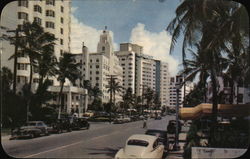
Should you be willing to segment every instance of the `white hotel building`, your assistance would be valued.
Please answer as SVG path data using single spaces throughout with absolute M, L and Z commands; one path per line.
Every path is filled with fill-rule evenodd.
M 87 47 L 83 45 L 82 53 L 78 54 L 76 54 L 75 58 L 78 63 L 79 61 L 82 65 L 80 67 L 82 73 L 83 81 L 85 80 L 89 80 L 91 84 L 92 87 L 96 86 L 101 90 L 103 94 L 101 99 L 103 103 L 105 103 L 109 102 L 110 98 L 110 94 L 107 87 L 108 87 L 110 79 L 110 75 L 114 75 L 115 81 L 120 83 L 121 87 L 123 84 L 122 75 L 123 73 L 122 68 L 119 64 L 119 60 L 115 54 L 114 53 L 112 39 L 110 35 L 108 30 L 105 29 L 101 35 L 100 34 L 100 39 L 98 44 L 97 47 L 97 52 L 95 53 L 89 53 Z M 115 96 L 116 100 L 116 103 L 122 100 L 122 92 L 118 93 L 117 92 Z
M 71 4 L 71 0 L 22 0 L 18 1 L 14 1 L 7 4 L 4 8 L 1 15 L 1 26 L 8 28 L 8 30 L 14 30 L 18 28 L 22 29 L 22 25 L 25 20 L 31 22 L 35 21 L 43 27 L 45 31 L 51 33 L 58 39 L 54 48 L 54 53 L 57 58 L 64 52 L 70 52 L 70 24 Z M 29 79 L 29 61 L 27 57 L 19 57 L 17 67 L 18 67 L 17 74 L 17 91 L 25 83 L 27 83 Z M 14 45 L 10 45 L 8 41 L 3 41 L 3 45 L 2 66 L 6 66 L 13 71 L 14 60 L 8 60 L 10 56 L 14 54 Z M 33 78 L 33 82 L 36 83 L 38 82 L 38 74 L 34 72 Z M 54 78 L 53 82 L 57 85 L 57 81 Z M 13 33 L 7 33 L 10 35 L 16 35 Z M 2 29 L 1 32 L 5 32 Z
M 70 17 L 71 13 L 71 0 L 22 0 L 18 1 L 14 1 L 7 4 L 4 8 L 1 14 L 1 20 L 0 25 L 8 30 L 22 29 L 22 25 L 25 20 L 31 22 L 35 21 L 43 27 L 45 32 L 50 32 L 58 39 L 55 43 L 54 50 L 54 55 L 58 58 L 65 52 L 70 52 L 70 27 L 71 21 Z M 80 99 L 83 97 L 79 94 L 87 94 L 86 90 L 81 88 L 73 87 L 68 80 L 65 84 L 64 93 L 64 111 L 70 112 L 72 108 L 80 108 L 82 105 Z M 24 84 L 29 82 L 29 76 L 30 72 L 29 61 L 28 57 L 23 56 L 18 58 L 17 69 L 17 93 L 19 92 Z M 7 41 L 1 41 L 2 52 L 1 61 L 1 65 L 9 68 L 13 73 L 14 67 L 14 60 L 9 60 L 9 57 L 14 54 L 15 47 Z M 59 82 L 54 78 L 49 77 L 53 82 L 53 86 L 49 88 L 49 91 L 56 93 L 59 93 Z M 33 77 L 33 81 L 32 90 L 34 91 L 38 84 L 39 75 L 34 72 Z M 7 33 L 5 29 L 1 29 L 1 34 L 7 34 L 15 37 L 15 33 Z M 59 104 L 58 98 L 56 98 L 49 102 L 51 104 Z M 19 36 L 23 35 L 20 31 Z
M 123 72 L 123 85 L 126 91 L 129 87 L 131 87 L 133 91 L 137 96 L 141 96 L 144 92 L 142 91 L 146 91 L 147 86 L 148 87 L 155 91 L 159 96 L 159 98 L 161 102 L 161 106 L 168 106 L 169 104 L 169 95 L 168 91 L 169 83 L 169 77 L 168 64 L 160 61 L 158 60 L 153 59 L 153 58 L 154 57 L 143 54 L 143 47 L 140 46 L 136 44 L 127 43 L 124 43 L 120 44 L 120 50 L 116 52 L 116 56 L 117 55 L 120 61 L 120 65 L 122 66 Z

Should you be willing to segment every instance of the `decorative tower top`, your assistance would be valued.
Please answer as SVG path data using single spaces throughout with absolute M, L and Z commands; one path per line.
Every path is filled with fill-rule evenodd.
M 107 27 L 106 25 L 103 31 L 103 33 L 106 33 L 107 29 Z

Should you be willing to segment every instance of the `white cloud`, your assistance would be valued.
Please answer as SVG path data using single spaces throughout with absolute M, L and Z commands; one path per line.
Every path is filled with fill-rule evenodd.
M 81 53 L 82 49 L 82 42 L 84 42 L 85 46 L 87 46 L 89 50 L 89 52 L 96 52 L 97 50 L 97 45 L 99 41 L 100 36 L 102 32 L 102 30 L 98 30 L 81 22 L 73 15 L 71 17 L 71 52 L 74 53 Z M 117 49 L 118 47 L 119 46 L 115 43 L 113 43 L 114 47 L 114 49 Z M 73 11 L 71 12 L 75 12 L 77 9 L 77 7 L 73 7 L 72 9 Z M 110 31 L 110 34 L 113 40 L 113 32 Z
M 171 75 L 175 75 L 177 72 L 178 65 L 178 61 L 176 60 L 170 55 L 169 54 L 170 45 L 171 41 L 171 37 L 168 35 L 167 35 L 166 31 L 158 32 L 160 33 L 151 32 L 145 29 L 145 25 L 140 23 L 138 23 L 132 30 L 130 39 L 131 43 L 133 43 L 143 46 L 143 53 L 154 57 L 155 59 L 163 61 L 168 63 L 169 65 L 169 70 Z

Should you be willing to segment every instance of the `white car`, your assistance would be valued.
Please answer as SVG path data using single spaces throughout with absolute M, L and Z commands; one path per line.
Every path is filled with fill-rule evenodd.
M 131 136 L 127 139 L 125 147 L 120 149 L 116 154 L 115 157 L 115 159 L 139 158 L 146 158 L 161 159 L 163 155 L 164 150 L 164 146 L 158 142 L 158 138 L 155 136 L 140 134 L 136 134 Z

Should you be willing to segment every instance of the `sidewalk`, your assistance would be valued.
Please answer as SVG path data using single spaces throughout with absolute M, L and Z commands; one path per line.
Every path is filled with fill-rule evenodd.
M 184 146 L 186 139 L 186 133 L 180 133 L 179 136 L 179 142 L 180 150 L 178 151 L 169 151 L 167 156 L 166 159 L 183 159 L 183 155 L 182 157 L 184 150 Z

